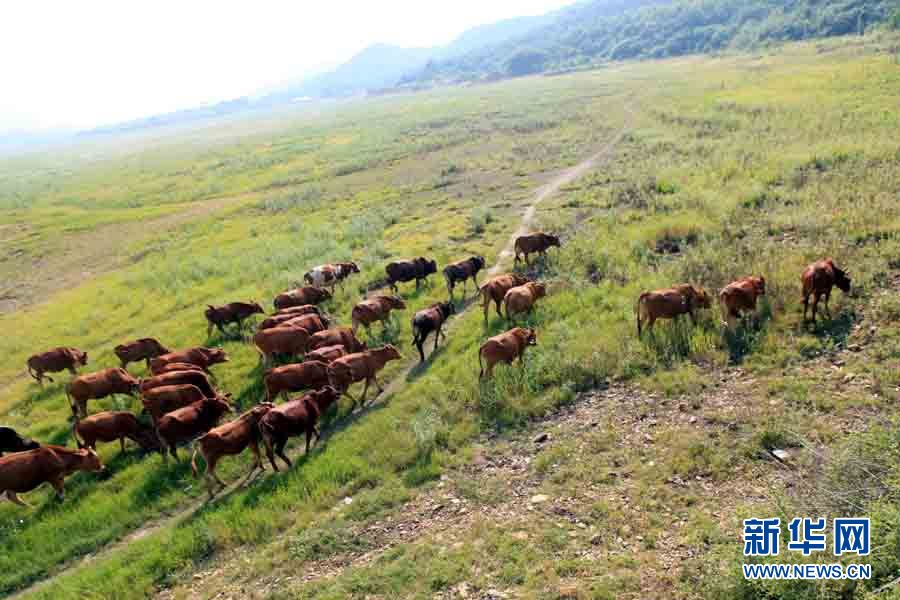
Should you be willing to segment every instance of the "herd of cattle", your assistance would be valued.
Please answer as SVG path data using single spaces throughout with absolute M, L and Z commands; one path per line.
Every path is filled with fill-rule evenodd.
M 248 478 L 263 467 L 259 446 L 262 441 L 273 470 L 278 471 L 275 456 L 292 466 L 283 449 L 290 437 L 305 436 L 307 453 L 313 437 L 320 438 L 319 420 L 343 395 L 364 406 L 371 383 L 383 392 L 376 375 L 391 361 L 402 358 L 393 344 L 371 349 L 356 336 L 360 325 L 367 329 L 378 320 L 385 325 L 393 311 L 407 308 L 396 292 L 398 283 L 415 281 L 417 287 L 438 269 L 435 261 L 421 257 L 386 265 L 387 283 L 395 295 L 380 295 L 360 301 L 351 311 L 352 327 L 333 327 L 319 305 L 331 298 L 335 287 L 360 269 L 353 262 L 322 265 L 304 274 L 305 286 L 285 292 L 274 298 L 275 312 L 261 321 L 251 339 L 265 370 L 262 380 L 266 395 L 256 406 L 224 425 L 218 425 L 225 413 L 232 411 L 231 396 L 216 389 L 211 367 L 229 361 L 225 352 L 218 348 L 196 347 L 173 352 L 154 338 L 143 338 L 114 347 L 120 366 L 78 376 L 76 369 L 87 364 L 89 355 L 73 347 L 60 347 L 28 358 L 27 371 L 39 384 L 51 373 L 68 370 L 74 376 L 65 388 L 73 416 L 72 435 L 79 449 L 40 444 L 0 426 L 0 452 L 14 453 L 0 459 L 0 493 L 16 504 L 26 505 L 16 496 L 48 481 L 62 500 L 64 477 L 78 470 L 98 471 L 104 468 L 95 450 L 97 443 L 118 441 L 123 452 L 128 438 L 145 450 L 178 459 L 177 446 L 195 440 L 191 467 L 196 477 L 198 454 L 206 463 L 204 476 L 210 498 L 225 484 L 214 471 L 220 458 L 250 450 L 255 458 Z M 453 299 L 455 285 L 472 279 L 482 298 L 485 322 L 492 304 L 500 317 L 512 321 L 516 315 L 530 313 L 547 291 L 546 285 L 515 273 L 495 276 L 478 287 L 477 276 L 485 266 L 484 257 L 474 256 L 445 266 L 443 273 L 450 299 L 417 312 L 411 320 L 413 340 L 422 362 L 426 360 L 423 343 L 433 334 L 435 351 L 456 306 Z M 673 319 L 687 313 L 693 322 L 696 310 L 711 307 L 710 296 L 701 288 L 687 284 L 641 294 L 636 306 L 638 337 L 658 319 Z M 516 327 L 488 339 L 479 349 L 480 378 L 491 377 L 496 364 L 521 362 L 528 347 L 536 344 L 535 330 Z M 829 258 L 810 265 L 802 276 L 805 320 L 810 296 L 814 322 L 819 301 L 824 295 L 826 311 L 833 285 L 848 293 L 851 281 Z M 758 297 L 766 295 L 764 277 L 747 277 L 727 285 L 719 294 L 723 320 L 728 327 L 743 313 L 755 310 Z M 265 311 L 258 303 L 235 302 L 206 308 L 207 335 L 235 324 L 242 335 L 248 319 Z M 139 394 L 149 423 L 127 411 L 109 411 L 88 415 L 88 402 L 118 394 Z M 541 232 L 516 239 L 515 261 L 560 245 L 559 238 Z M 126 370 L 129 364 L 142 361 L 150 375 L 138 380 Z M 302 361 L 269 368 L 275 357 L 303 357 Z M 365 383 L 358 400 L 347 392 L 354 383 Z M 275 400 L 300 391 L 306 393 L 277 405 Z

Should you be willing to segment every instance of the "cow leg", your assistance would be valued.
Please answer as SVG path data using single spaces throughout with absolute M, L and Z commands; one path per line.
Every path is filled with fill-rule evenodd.
M 496 300 L 495 301 L 496 312 L 499 318 L 503 319 L 503 315 L 501 311 L 501 306 L 502 300 L 498 299 Z
M 284 438 L 279 440 L 275 451 L 278 456 L 282 458 L 288 466 L 288 467 L 292 467 L 292 463 L 290 459 L 284 454 L 284 449 L 288 438 Z
M 124 454 L 125 450 L 125 439 L 124 437 L 120 437 L 119 439 L 120 443 L 120 452 Z
M 171 454 L 176 461 L 176 462 L 180 460 L 179 459 L 177 453 L 176 444 L 172 444 L 169 448 Z
M 264 436 L 263 439 L 266 451 L 267 457 L 275 472 L 278 472 L 279 470 L 275 461 L 274 456 L 273 442 L 270 436 Z
M 809 302 L 809 294 L 804 294 L 803 301 L 804 310 L 803 311 L 803 321 L 805 322 L 807 319 L 807 314 Z
M 423 345 L 424 341 L 419 339 L 418 339 L 414 341 L 420 355 L 420 362 L 425 362 L 425 357 L 423 349 Z
M 812 310 L 812 316 L 813 324 L 815 324 L 816 320 L 818 304 L 820 299 L 819 293 L 814 293 L 813 297 Z
M 61 503 L 64 499 L 64 476 L 61 474 L 56 477 L 50 481 L 52 486 L 56 492 L 57 498 Z
M 831 290 L 827 290 L 829 291 L 826 291 L 824 296 L 825 300 L 825 311 L 829 318 L 830 319 L 832 315 L 830 311 L 829 303 Z
M 433 352 L 436 352 L 438 347 L 438 343 L 441 335 L 442 335 L 442 331 L 440 327 L 436 330 L 434 334 L 434 341 Z
M 308 454 L 310 450 L 310 446 L 311 440 L 315 432 L 314 426 L 306 429 L 305 435 L 306 437 L 305 453 Z
M 362 394 L 360 398 L 360 405 L 363 406 L 365 405 L 365 401 L 367 396 L 367 392 L 370 384 L 370 379 L 372 378 L 367 378 L 365 379 L 364 388 Z
M 15 492 L 11 491 L 7 491 L 6 494 L 7 499 L 13 503 L 23 507 L 29 508 L 32 506 L 19 498 Z

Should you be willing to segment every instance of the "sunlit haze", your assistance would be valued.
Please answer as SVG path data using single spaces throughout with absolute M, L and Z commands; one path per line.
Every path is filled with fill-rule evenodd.
M 381 42 L 406 46 L 431 46 L 447 43 L 469 27 L 515 16 L 539 14 L 570 4 L 572 0 L 456 0 L 452 2 L 411 0 L 302 2 L 215 2 L 211 0 L 131 2 L 21 0 L 4 2 L 0 8 L 3 33 L 0 37 L 0 131 L 15 129 L 91 127 L 237 97 L 337 65 L 371 43 Z

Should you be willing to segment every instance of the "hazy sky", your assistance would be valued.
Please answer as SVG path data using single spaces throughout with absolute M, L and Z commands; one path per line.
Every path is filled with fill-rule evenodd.
M 408 46 L 427 46 L 446 43 L 467 28 L 512 16 L 538 14 L 569 4 L 573 0 L 303 0 L 287 1 L 249 0 L 241 2 L 201 0 L 108 1 L 82 0 L 0 0 L 0 130 L 60 127 L 84 127 L 115 122 L 244 95 L 278 82 L 295 79 L 310 71 L 338 64 L 370 43 L 385 42 Z

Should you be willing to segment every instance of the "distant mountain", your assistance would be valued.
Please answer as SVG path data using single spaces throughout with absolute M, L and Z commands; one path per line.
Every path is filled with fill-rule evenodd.
M 522 75 L 577 67 L 610 60 L 656 58 L 717 51 L 730 48 L 748 48 L 767 43 L 857 33 L 872 25 L 894 19 L 900 12 L 896 0 L 592 0 L 558 11 L 555 21 L 503 42 L 482 46 L 455 58 L 431 62 L 422 71 L 406 79 L 410 84 L 444 83 Z
M 366 48 L 346 62 L 333 70 L 285 87 L 268 95 L 265 101 L 282 100 L 306 97 L 318 98 L 348 96 L 394 87 L 407 76 L 419 72 L 431 62 L 448 60 L 489 45 L 497 44 L 524 35 L 533 30 L 553 22 L 558 14 L 554 12 L 544 15 L 513 18 L 469 29 L 447 45 L 429 48 L 406 48 L 385 44 L 376 44 Z

